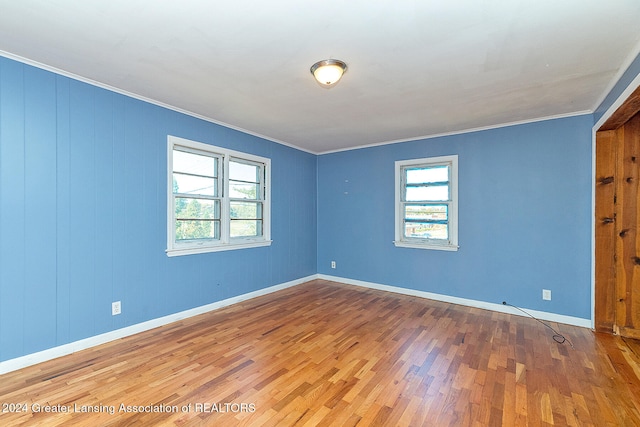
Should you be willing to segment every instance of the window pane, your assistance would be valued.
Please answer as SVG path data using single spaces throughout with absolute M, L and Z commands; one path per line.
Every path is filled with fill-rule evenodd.
M 250 199 L 257 200 L 259 192 L 259 184 L 230 181 L 229 184 L 229 195 L 231 198 L 246 199 Z
M 439 182 L 445 182 L 449 181 L 449 166 L 445 165 L 440 166 L 409 168 L 405 169 L 406 173 L 406 184 L 412 184 L 428 183 Z
M 218 171 L 217 158 L 214 157 L 186 152 L 173 149 L 173 172 L 180 172 L 209 177 L 218 177 Z
M 246 202 L 230 202 L 230 219 L 262 219 L 262 203 Z
M 415 221 L 448 221 L 448 205 L 405 205 L 405 219 Z
M 260 191 L 261 186 L 260 181 L 261 165 L 249 164 L 230 160 L 229 165 L 229 197 L 240 199 L 251 199 L 256 200 L 261 198 Z
M 246 202 L 230 202 L 230 237 L 256 237 L 262 235 L 262 203 Z
M 200 219 L 213 220 L 213 219 L 220 220 L 220 201 L 218 200 L 199 199 L 191 198 L 175 197 L 175 219 Z
M 218 179 L 206 177 L 181 174 L 182 173 L 173 173 L 173 193 L 192 194 L 197 195 L 218 196 Z
M 259 173 L 260 167 L 257 165 L 242 163 L 230 160 L 229 165 L 229 180 L 257 183 L 259 182 Z
M 220 202 L 217 200 L 203 200 L 175 197 L 175 210 L 176 228 L 175 241 L 199 239 L 220 239 Z
M 196 240 L 200 239 L 203 240 L 220 239 L 220 221 L 218 220 L 213 221 L 193 220 L 176 220 L 176 242 L 187 240 Z
M 431 239 L 448 240 L 448 224 L 431 223 L 409 222 L 405 222 L 405 228 L 404 233 L 405 237 L 413 237 Z
M 444 201 L 449 200 L 449 185 L 437 185 L 435 186 L 407 186 L 406 190 L 405 201 Z
M 230 237 L 255 237 L 262 236 L 262 220 L 241 220 L 231 219 L 230 228 Z

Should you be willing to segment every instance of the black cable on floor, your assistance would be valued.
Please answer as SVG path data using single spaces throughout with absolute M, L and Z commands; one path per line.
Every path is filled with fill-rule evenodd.
M 568 342 L 570 346 L 574 349 L 575 348 L 571 341 L 564 336 L 549 325 L 535 317 L 523 309 L 517 306 L 510 304 L 503 300 L 502 304 L 512 307 L 522 312 L 545 326 L 555 333 L 552 337 L 556 342 L 562 344 Z

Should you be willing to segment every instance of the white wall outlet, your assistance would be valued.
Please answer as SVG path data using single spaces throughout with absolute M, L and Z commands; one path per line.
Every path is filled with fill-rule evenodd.
M 542 292 L 542 299 L 545 300 L 551 300 L 551 290 L 543 289 Z
M 336 269 L 336 261 L 331 261 L 331 267 L 332 269 Z
M 121 314 L 121 302 L 119 301 L 115 301 L 117 302 L 112 302 L 112 315 L 117 315 Z

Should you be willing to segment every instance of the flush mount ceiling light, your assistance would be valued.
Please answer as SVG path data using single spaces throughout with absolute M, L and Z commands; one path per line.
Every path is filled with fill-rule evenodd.
M 347 65 L 342 61 L 334 59 L 326 59 L 328 60 L 323 60 L 316 63 L 311 66 L 310 70 L 317 82 L 324 87 L 329 88 L 336 84 L 341 78 L 344 73 L 347 69 Z

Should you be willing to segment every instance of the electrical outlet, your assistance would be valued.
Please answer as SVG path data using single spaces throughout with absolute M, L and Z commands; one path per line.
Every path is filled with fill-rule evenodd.
M 121 314 L 121 302 L 119 301 L 115 301 L 117 302 L 112 302 L 112 315 L 117 315 Z
M 551 300 L 551 290 L 543 289 L 542 292 L 542 299 L 545 300 Z
M 332 269 L 336 269 L 336 261 L 331 261 L 331 267 Z

